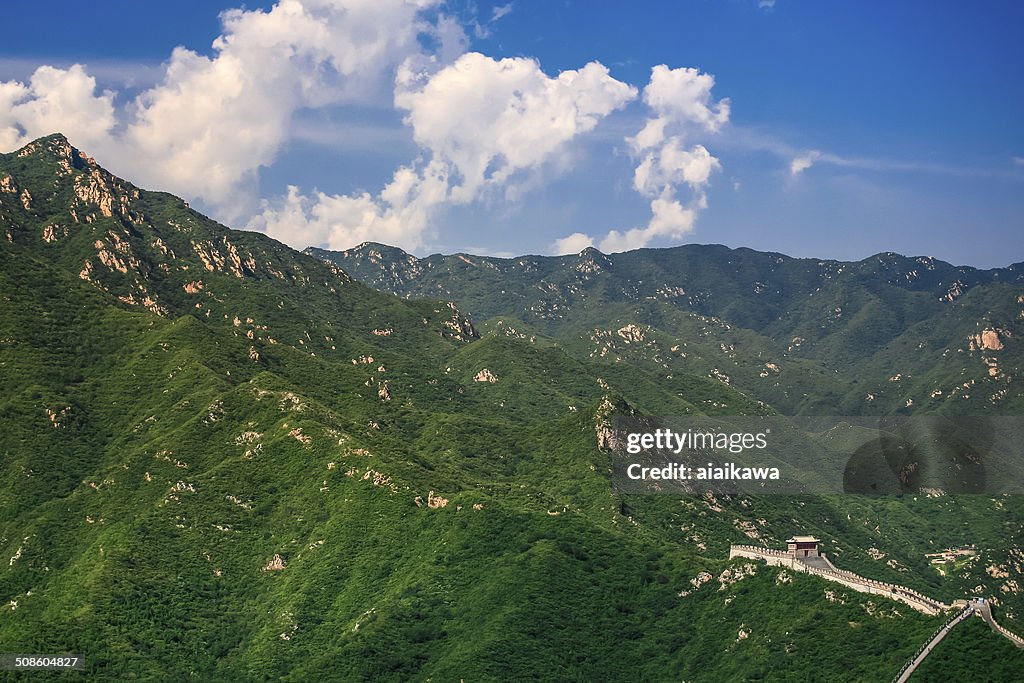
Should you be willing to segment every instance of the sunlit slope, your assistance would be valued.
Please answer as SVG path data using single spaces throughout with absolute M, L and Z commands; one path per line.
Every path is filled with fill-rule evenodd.
M 148 193 L 108 174 L 57 135 L 0 158 L 0 443 L 0 607 L 0 651 L 84 654 L 90 679 L 300 680 L 725 679 L 785 680 L 801 674 L 798 652 L 815 659 L 822 675 L 837 681 L 891 675 L 934 627 L 934 621 L 884 600 L 846 592 L 814 579 L 727 559 L 729 542 L 780 542 L 796 531 L 818 533 L 845 567 L 952 598 L 976 584 L 1002 600 L 1001 622 L 1014 629 L 1019 605 L 1006 577 L 985 570 L 1016 571 L 1022 520 L 1014 498 L 916 499 L 622 496 L 611 487 L 609 454 L 597 448 L 597 431 L 611 410 L 645 415 L 771 413 L 776 407 L 721 380 L 661 366 L 652 358 L 613 360 L 587 356 L 551 336 L 521 337 L 482 321 L 480 336 L 461 310 L 443 300 L 405 300 L 364 287 L 339 270 L 260 235 L 227 230 L 168 195 Z M 929 567 L 922 553 L 969 540 L 983 548 L 977 563 L 945 578 Z M 850 669 L 848 652 L 870 652 Z
M 725 382 L 790 414 L 878 414 L 921 410 L 963 414 L 985 412 L 1018 413 L 1024 406 L 1020 390 L 1012 381 L 1021 373 L 1024 326 L 1024 270 L 1017 264 L 989 271 L 956 266 L 931 258 L 882 253 L 857 262 L 805 259 L 713 245 L 690 245 L 606 255 L 590 248 L 575 256 L 498 258 L 462 254 L 416 258 L 397 249 L 370 243 L 345 251 L 307 250 L 372 286 L 406 297 L 435 296 L 450 298 L 478 322 L 502 315 L 561 342 L 576 356 L 657 366 L 672 372 L 700 375 Z

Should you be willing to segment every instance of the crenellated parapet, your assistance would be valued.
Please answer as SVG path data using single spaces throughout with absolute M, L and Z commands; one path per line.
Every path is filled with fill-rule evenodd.
M 830 568 L 815 566 L 789 552 L 749 545 L 731 545 L 730 550 L 730 559 L 741 557 L 765 561 L 770 566 L 781 566 L 821 577 L 844 585 L 859 592 L 887 597 L 904 603 L 916 610 L 929 615 L 934 615 L 947 611 L 950 606 L 905 586 L 869 579 L 848 571 L 836 568 L 823 553 L 818 559 Z

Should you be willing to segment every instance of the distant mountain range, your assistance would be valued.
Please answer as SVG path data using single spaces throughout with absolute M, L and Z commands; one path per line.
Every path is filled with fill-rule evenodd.
M 686 373 L 720 380 L 785 412 L 809 414 L 886 414 L 899 411 L 958 413 L 1019 413 L 1023 407 L 1021 388 L 1014 381 L 1021 374 L 1024 327 L 1024 263 L 991 270 L 958 267 L 927 257 L 909 258 L 886 252 L 856 263 L 795 258 L 743 249 L 696 245 L 605 255 L 590 247 L 576 256 L 496 258 L 462 254 L 416 258 L 396 248 L 369 243 L 344 251 L 306 250 L 371 286 L 407 299 L 438 297 L 452 300 L 482 328 L 512 334 L 552 338 L 577 358 L 609 363 L 628 361 L 655 372 Z
M 613 416 L 933 412 L 1011 414 L 1020 410 L 1021 268 L 981 271 L 888 255 L 849 265 L 709 247 L 507 260 L 460 255 L 420 259 L 376 244 L 314 258 L 257 233 L 229 230 L 167 194 L 142 190 L 108 172 L 58 134 L 0 156 L 0 547 L 0 652 L 81 654 L 89 680 L 792 680 L 812 669 L 826 680 L 877 680 L 892 675 L 940 623 L 886 599 L 728 556 L 730 542 L 779 546 L 795 532 L 818 535 L 838 565 L 949 600 L 974 592 L 993 597 L 1001 624 L 1021 633 L 1024 508 L 1017 496 L 686 496 L 621 494 L 610 483 L 611 455 L 598 444 Z M 971 633 L 967 644 L 952 639 L 943 674 L 1011 681 L 1023 664 L 1020 653 L 997 635 Z M 924 554 L 968 544 L 977 546 L 975 558 L 939 573 Z

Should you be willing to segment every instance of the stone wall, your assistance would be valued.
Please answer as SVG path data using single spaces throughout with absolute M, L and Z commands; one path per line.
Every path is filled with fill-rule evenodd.
M 834 569 L 828 570 L 810 566 L 786 552 L 773 549 L 744 545 L 732 545 L 730 549 L 730 558 L 741 557 L 763 560 L 770 566 L 782 566 L 818 576 L 841 584 L 859 592 L 880 595 L 902 602 L 916 610 L 929 615 L 938 614 L 949 609 L 948 605 L 924 595 L 910 588 L 885 582 L 875 581 L 844 570 Z

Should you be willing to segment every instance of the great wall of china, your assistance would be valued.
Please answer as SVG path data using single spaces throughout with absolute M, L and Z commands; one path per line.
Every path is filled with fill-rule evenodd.
M 800 558 L 789 552 L 748 545 L 731 545 L 730 550 L 730 559 L 741 557 L 762 560 L 773 566 L 784 566 L 793 570 L 813 574 L 844 585 L 859 592 L 881 595 L 904 603 L 916 610 L 931 616 L 944 612 L 952 606 L 933 599 L 907 587 L 873 580 L 835 567 L 824 553 L 816 557 Z
M 894 683 L 905 683 L 924 660 L 955 626 L 974 613 L 973 601 L 971 603 L 944 623 L 932 635 L 904 665 L 894 678 Z
M 797 544 L 791 538 L 789 551 L 749 545 L 730 545 L 730 560 L 739 557 L 765 561 L 769 566 L 781 566 L 796 571 L 818 576 L 841 584 L 855 591 L 882 596 L 901 602 L 926 615 L 935 616 L 956 608 L 961 609 L 935 631 L 893 679 L 894 683 L 905 683 L 916 669 L 950 631 L 972 614 L 979 615 L 993 631 L 1006 638 L 1019 648 L 1024 648 L 1024 639 L 996 622 L 991 613 L 990 603 L 983 598 L 974 597 L 964 600 L 957 600 L 948 605 L 905 586 L 877 581 L 835 567 L 825 554 L 817 550 L 817 540 L 809 537 L 795 537 L 813 540 L 814 550 L 800 555 L 796 548 L 811 547 Z

